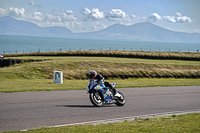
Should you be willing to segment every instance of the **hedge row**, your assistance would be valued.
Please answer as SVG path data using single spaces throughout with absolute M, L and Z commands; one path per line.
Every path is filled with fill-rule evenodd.
M 6 54 L 5 57 L 18 56 L 87 56 L 104 57 L 114 57 L 131 58 L 135 58 L 152 59 L 161 59 L 178 60 L 187 60 L 200 61 L 200 53 L 190 53 L 178 52 L 180 53 L 174 52 L 156 52 L 138 51 L 64 51 L 60 52 L 44 52 L 30 53 L 12 54 Z
M 27 60 L 21 59 L 2 59 L 4 60 L 0 60 L 0 67 L 8 67 L 12 65 L 18 64 L 24 62 L 35 62 L 44 61 L 48 59 L 25 59 Z
M 114 78 L 121 79 L 136 78 L 174 78 L 176 79 L 181 78 L 194 79 L 198 79 L 200 78 L 200 74 L 194 75 L 196 74 L 192 74 L 188 75 L 183 74 L 181 75 L 150 75 L 146 76 L 140 75 L 101 75 L 106 79 L 116 79 Z M 82 76 L 84 77 L 72 77 L 74 78 L 70 77 L 71 78 L 67 77 L 65 78 L 64 76 L 64 78 L 69 80 L 74 79 L 83 79 L 81 80 L 89 79 L 89 77 L 88 77 Z
M 136 78 L 177 78 L 175 79 L 180 78 L 195 79 L 199 79 L 200 77 L 200 73 L 186 73 L 188 74 L 181 73 L 165 74 L 159 75 L 161 74 L 150 74 L 146 75 L 141 73 L 137 73 L 137 74 L 128 75 L 124 74 L 115 74 L 111 75 L 103 74 L 101 75 L 106 79 L 116 79 L 114 78 L 121 79 Z M 70 77 L 67 76 L 66 78 L 64 73 L 64 78 L 69 80 L 74 79 L 89 79 L 89 76 L 87 74 L 83 75 L 70 76 Z M 52 76 L 51 78 L 53 78 Z
M 189 78 L 187 79 L 192 78 L 196 79 L 200 78 L 200 74 L 195 75 L 197 74 L 193 74 L 187 75 L 183 74 L 181 75 L 147 75 L 149 76 L 143 75 L 103 75 L 105 79 L 109 79 L 118 78 L 122 79 L 135 78 Z

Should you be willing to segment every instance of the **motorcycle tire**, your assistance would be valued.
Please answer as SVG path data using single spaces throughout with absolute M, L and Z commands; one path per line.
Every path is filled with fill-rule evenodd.
M 96 107 L 101 107 L 103 104 L 101 96 L 100 97 L 99 92 L 95 91 L 92 91 L 89 96 L 90 98 L 91 103 Z
M 125 98 L 123 94 L 119 91 L 118 92 L 121 96 L 122 97 L 117 97 L 115 105 L 116 104 L 118 106 L 124 106 L 125 104 Z

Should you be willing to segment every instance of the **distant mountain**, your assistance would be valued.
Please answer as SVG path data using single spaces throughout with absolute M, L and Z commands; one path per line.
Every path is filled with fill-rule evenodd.
M 18 35 L 31 36 L 35 36 L 52 37 L 66 37 L 68 35 L 72 35 L 73 33 L 71 31 L 64 27 L 40 27 L 30 22 L 23 21 L 17 20 L 11 17 L 5 16 L 7 17 L 0 17 L 0 35 Z
M 30 22 L 22 21 L 9 17 L 0 17 L 0 35 L 16 35 L 33 36 L 54 37 L 74 38 L 95 39 L 99 39 L 120 40 L 125 40 L 142 41 L 146 41 L 167 42 L 179 42 L 196 43 L 200 43 L 200 34 L 198 33 L 191 33 L 177 32 L 162 28 L 153 24 L 148 22 L 140 23 L 128 26 L 116 24 L 111 26 L 107 28 L 96 32 L 84 33 L 72 33 L 71 31 L 64 27 L 40 27 Z
M 143 22 L 145 23 L 140 23 L 128 26 L 116 24 L 109 27 L 103 30 L 95 32 L 87 33 L 83 33 L 80 35 L 79 36 L 83 38 L 91 38 L 106 39 L 125 40 L 144 41 L 172 42 L 183 42 L 196 43 L 200 43 L 200 34 L 198 33 L 191 33 L 177 32 L 162 28 L 163 27 L 160 27 L 148 22 Z

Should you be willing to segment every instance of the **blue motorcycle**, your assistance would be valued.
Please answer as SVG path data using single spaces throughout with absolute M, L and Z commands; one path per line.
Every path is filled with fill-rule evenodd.
M 106 86 L 102 83 L 100 84 L 95 83 L 95 85 L 94 83 L 90 89 L 87 89 L 88 93 L 90 94 L 89 97 L 92 104 L 97 107 L 100 107 L 105 104 L 116 104 L 117 106 L 121 106 L 125 105 L 125 98 L 124 96 L 120 91 L 116 90 L 116 94 L 114 96 L 113 93 L 108 87 L 104 87 Z M 112 86 L 115 87 L 116 83 L 113 83 Z

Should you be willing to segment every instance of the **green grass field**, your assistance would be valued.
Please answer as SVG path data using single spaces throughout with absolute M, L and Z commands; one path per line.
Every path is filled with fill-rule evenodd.
M 63 127 L 51 128 L 44 127 L 40 129 L 36 129 L 25 131 L 22 132 L 25 133 L 95 133 L 139 133 L 143 132 L 162 133 L 173 133 L 171 132 L 180 133 L 199 133 L 200 129 L 200 113 L 196 113 L 192 114 L 180 115 L 175 115 L 163 117 L 151 118 L 143 118 L 145 119 L 140 118 L 133 121 L 128 121 L 126 120 L 122 122 L 118 122 L 105 124 L 92 125 L 94 124 L 79 125 L 67 126 Z M 21 131 L 11 131 L 9 132 L 4 132 L 7 133 L 17 133 Z
M 0 68 L 1 80 L 0 88 L 0 92 L 8 92 L 31 91 L 59 90 L 80 89 L 86 89 L 88 82 L 87 75 L 90 70 L 97 70 L 99 74 L 111 76 L 107 80 L 111 82 L 117 82 L 117 88 L 126 87 L 137 87 L 160 86 L 175 86 L 196 85 L 200 85 L 199 79 L 190 79 L 160 78 L 131 78 L 122 80 L 118 75 L 147 75 L 154 74 L 167 75 L 174 74 L 178 75 L 185 74 L 200 74 L 200 61 L 191 61 L 169 60 L 161 60 L 126 58 L 104 57 L 72 57 L 60 56 L 56 57 L 48 56 L 49 57 L 41 56 L 23 56 L 21 57 L 8 57 L 6 58 L 25 59 L 52 59 L 47 61 L 39 62 L 27 62 L 19 64 L 14 65 L 9 67 Z M 53 71 L 63 71 L 64 75 L 64 84 L 53 84 Z
M 65 79 L 86 79 L 87 75 L 90 70 L 95 70 L 99 73 L 105 76 L 110 77 L 118 77 L 121 75 L 133 75 L 141 77 L 149 77 L 150 75 L 159 76 L 157 75 L 163 76 L 167 76 L 174 75 L 172 76 L 191 75 L 200 75 L 200 61 L 191 61 L 169 60 L 161 60 L 126 58 L 104 57 L 44 57 L 31 56 L 27 57 L 17 57 L 20 58 L 42 59 L 40 58 L 53 59 L 48 61 L 40 62 L 35 62 L 20 64 L 6 68 L 0 69 L 1 75 L 5 78 L 13 77 L 22 78 L 30 78 L 28 79 L 36 78 L 40 78 L 53 79 L 53 71 L 63 71 Z

